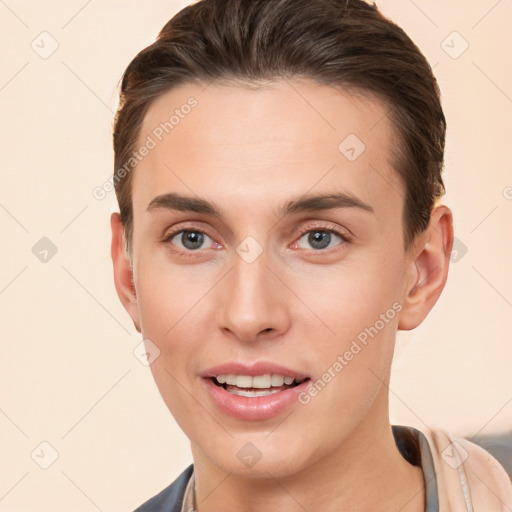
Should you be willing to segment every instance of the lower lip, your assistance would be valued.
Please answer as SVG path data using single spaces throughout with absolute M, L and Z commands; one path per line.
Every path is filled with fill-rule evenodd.
M 204 378 L 205 385 L 210 396 L 221 411 L 230 416 L 249 421 L 264 420 L 270 419 L 280 414 L 294 403 L 298 403 L 298 395 L 306 389 L 310 382 L 309 379 L 294 387 L 265 396 L 257 397 L 247 397 L 235 395 L 226 390 L 222 387 L 218 386 L 209 378 Z

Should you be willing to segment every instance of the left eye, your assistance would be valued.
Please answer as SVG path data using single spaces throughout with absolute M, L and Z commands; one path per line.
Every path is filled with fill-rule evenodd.
M 318 229 L 309 231 L 300 237 L 299 242 L 299 246 L 301 241 L 305 240 L 313 249 L 323 250 L 332 247 L 331 242 L 338 240 L 343 242 L 343 238 L 339 235 L 332 231 L 326 230 L 321 230 Z

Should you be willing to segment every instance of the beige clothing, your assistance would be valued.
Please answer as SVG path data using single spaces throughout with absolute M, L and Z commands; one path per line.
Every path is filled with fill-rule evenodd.
M 444 432 L 438 430 L 422 432 L 429 442 L 435 470 L 438 489 L 439 507 L 439 512 L 512 512 L 512 483 L 509 476 L 495 458 L 480 447 L 465 439 L 458 438 L 452 439 Z

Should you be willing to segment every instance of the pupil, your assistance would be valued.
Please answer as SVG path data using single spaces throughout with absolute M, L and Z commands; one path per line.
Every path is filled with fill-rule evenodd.
M 312 232 L 309 236 L 309 242 L 314 248 L 321 249 L 328 247 L 330 240 L 331 236 L 329 232 L 323 231 L 318 231 L 316 232 Z

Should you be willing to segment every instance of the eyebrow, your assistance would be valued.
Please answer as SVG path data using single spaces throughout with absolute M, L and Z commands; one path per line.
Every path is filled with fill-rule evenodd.
M 375 212 L 374 208 L 357 197 L 347 192 L 339 192 L 326 194 L 306 195 L 288 200 L 284 205 L 275 212 L 280 217 L 296 213 L 314 211 L 330 210 L 340 208 L 357 208 L 371 213 Z M 186 211 L 218 217 L 222 217 L 222 210 L 213 203 L 201 198 L 181 195 L 176 193 L 167 193 L 153 198 L 147 206 L 147 211 L 152 211 L 160 209 L 182 211 Z

